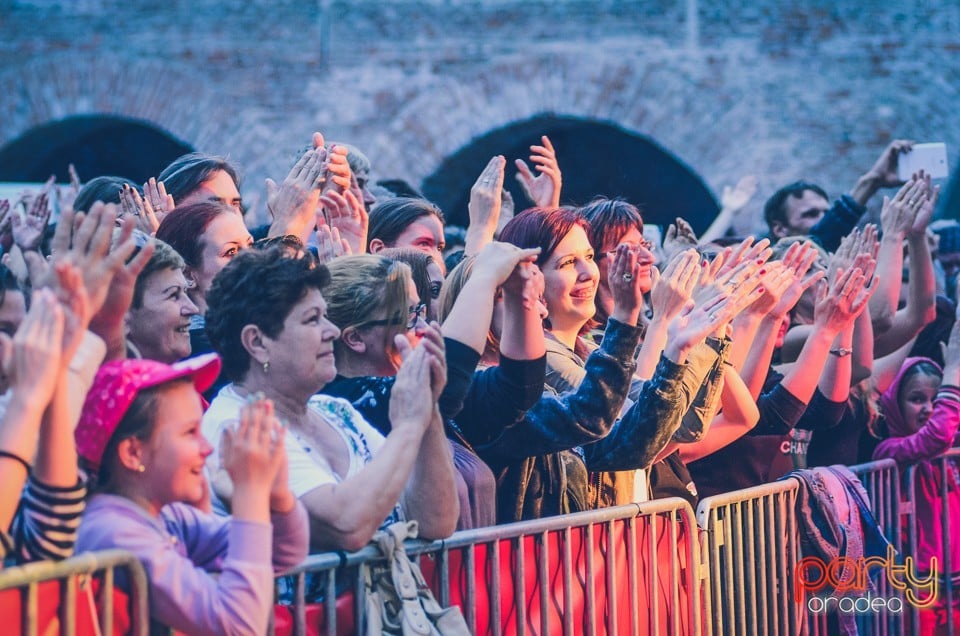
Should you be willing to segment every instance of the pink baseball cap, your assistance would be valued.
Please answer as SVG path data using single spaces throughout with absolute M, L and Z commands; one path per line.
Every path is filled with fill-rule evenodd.
M 177 362 L 172 365 L 145 359 L 130 359 L 108 362 L 100 367 L 85 400 L 79 422 L 74 432 L 78 455 L 98 469 L 108 443 L 123 417 L 140 390 L 160 385 L 180 378 L 191 377 L 197 391 L 201 393 L 212 386 L 217 379 L 221 366 L 219 357 L 213 352 Z

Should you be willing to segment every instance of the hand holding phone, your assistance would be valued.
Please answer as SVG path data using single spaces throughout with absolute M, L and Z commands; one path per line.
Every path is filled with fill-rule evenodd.
M 946 148 L 945 143 L 941 142 L 915 144 L 909 152 L 902 152 L 897 158 L 897 168 L 898 178 L 903 181 L 909 180 L 912 175 L 922 169 L 933 178 L 945 178 L 949 176 Z

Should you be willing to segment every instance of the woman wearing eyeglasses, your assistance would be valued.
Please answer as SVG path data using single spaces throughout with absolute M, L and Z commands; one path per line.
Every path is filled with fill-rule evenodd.
M 397 361 L 393 338 L 404 338 L 413 345 L 419 343 L 445 362 L 450 380 L 437 405 L 452 449 L 459 477 L 460 513 L 458 530 L 495 524 L 496 520 L 495 478 L 491 470 L 477 456 L 453 422 L 472 387 L 472 379 L 485 344 L 496 292 L 521 261 L 533 258 L 535 252 L 501 244 L 489 246 L 477 256 L 478 268 L 485 273 L 478 277 L 457 313 L 444 323 L 442 332 L 435 323 L 428 325 L 425 321 L 426 304 L 421 301 L 406 264 L 378 255 L 364 255 L 337 259 L 330 263 L 331 283 L 325 290 L 330 318 L 341 330 L 341 338 L 335 343 L 338 377 L 324 388 L 324 393 L 348 399 L 382 434 L 389 434 L 393 423 L 387 416 L 392 405 Z M 541 353 L 507 366 L 496 381 L 510 397 L 510 406 L 496 405 L 510 412 L 502 418 L 512 422 L 538 399 L 542 385 L 543 359 Z M 530 374 L 540 379 L 541 386 L 531 393 Z
M 375 345 L 390 353 L 390 370 L 397 375 L 388 415 L 392 427 L 386 436 L 378 432 L 347 401 L 319 393 L 337 375 L 334 345 L 341 332 L 328 316 L 329 270 L 307 257 L 298 258 L 277 247 L 262 251 L 249 249 L 238 255 L 216 277 L 208 295 L 207 331 L 214 347 L 222 356 L 224 373 L 231 381 L 216 396 L 203 418 L 203 433 L 208 440 L 218 440 L 223 428 L 236 419 L 244 403 L 260 395 L 273 400 L 277 416 L 287 425 L 285 442 L 289 463 L 288 481 L 292 492 L 305 505 L 311 520 L 311 550 L 318 551 L 334 549 L 356 550 L 364 546 L 378 528 L 403 518 L 418 520 L 421 537 L 439 539 L 453 532 L 458 514 L 452 459 L 434 403 L 447 380 L 442 363 L 428 348 L 412 346 L 424 329 L 422 309 L 413 305 L 413 333 L 408 340 L 396 332 L 393 313 L 383 314 L 383 325 L 369 325 L 385 338 Z M 208 463 L 216 493 L 227 500 L 231 495 L 229 484 L 223 477 L 215 447 Z M 402 305 L 401 326 L 411 324 L 403 286 L 385 285 L 388 297 Z

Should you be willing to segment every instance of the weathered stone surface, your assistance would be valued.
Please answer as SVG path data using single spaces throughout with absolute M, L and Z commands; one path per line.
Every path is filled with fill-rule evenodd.
M 116 0 L 0 1 L 0 146 L 37 125 L 76 114 L 109 113 L 147 120 L 201 150 L 228 154 L 244 167 L 246 198 L 257 198 L 265 177 L 282 178 L 296 149 L 306 143 L 312 130 L 359 145 L 374 159 L 376 176 L 400 177 L 417 184 L 447 156 L 489 130 L 545 112 L 610 121 L 653 138 L 699 172 L 716 191 L 747 173 L 758 174 L 760 189 L 739 229 L 757 225 L 763 198 L 784 182 L 802 177 L 819 181 L 833 194 L 846 190 L 892 137 L 947 141 L 954 163 L 960 147 L 960 119 L 953 114 L 960 79 L 960 7 L 952 0 L 902 4 L 845 0 L 796 3 L 779 0 L 713 2 L 580 0 L 349 0 L 267 0 L 228 3 L 211 0 L 120 1 Z

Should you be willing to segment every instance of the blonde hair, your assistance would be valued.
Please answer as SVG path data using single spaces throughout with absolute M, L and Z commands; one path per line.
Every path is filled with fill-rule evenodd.
M 430 265 L 436 263 L 431 255 L 417 249 L 409 247 L 395 247 L 381 250 L 377 255 L 389 258 L 406 264 L 410 267 L 412 278 L 421 302 L 425 303 L 429 308 L 432 300 L 430 289 L 431 283 L 428 269 Z M 435 316 L 428 314 L 428 320 L 436 320 Z
M 395 320 L 397 324 L 388 325 L 385 331 L 386 349 L 392 350 L 394 336 L 406 330 L 409 308 L 408 286 L 411 280 L 411 270 L 407 264 L 371 253 L 334 259 L 327 265 L 330 275 L 330 282 L 322 291 L 327 304 L 327 317 L 342 331 L 349 327 L 362 327 L 365 323 L 376 320 Z M 336 352 L 342 354 L 345 348 L 339 338 L 334 344 Z
M 438 301 L 438 321 L 442 324 L 450 313 L 463 288 L 471 276 L 476 257 L 470 256 L 465 258 L 448 274 L 443 283 Z M 484 354 L 488 353 L 498 358 L 500 346 L 499 340 L 492 330 L 488 330 L 487 340 Z

